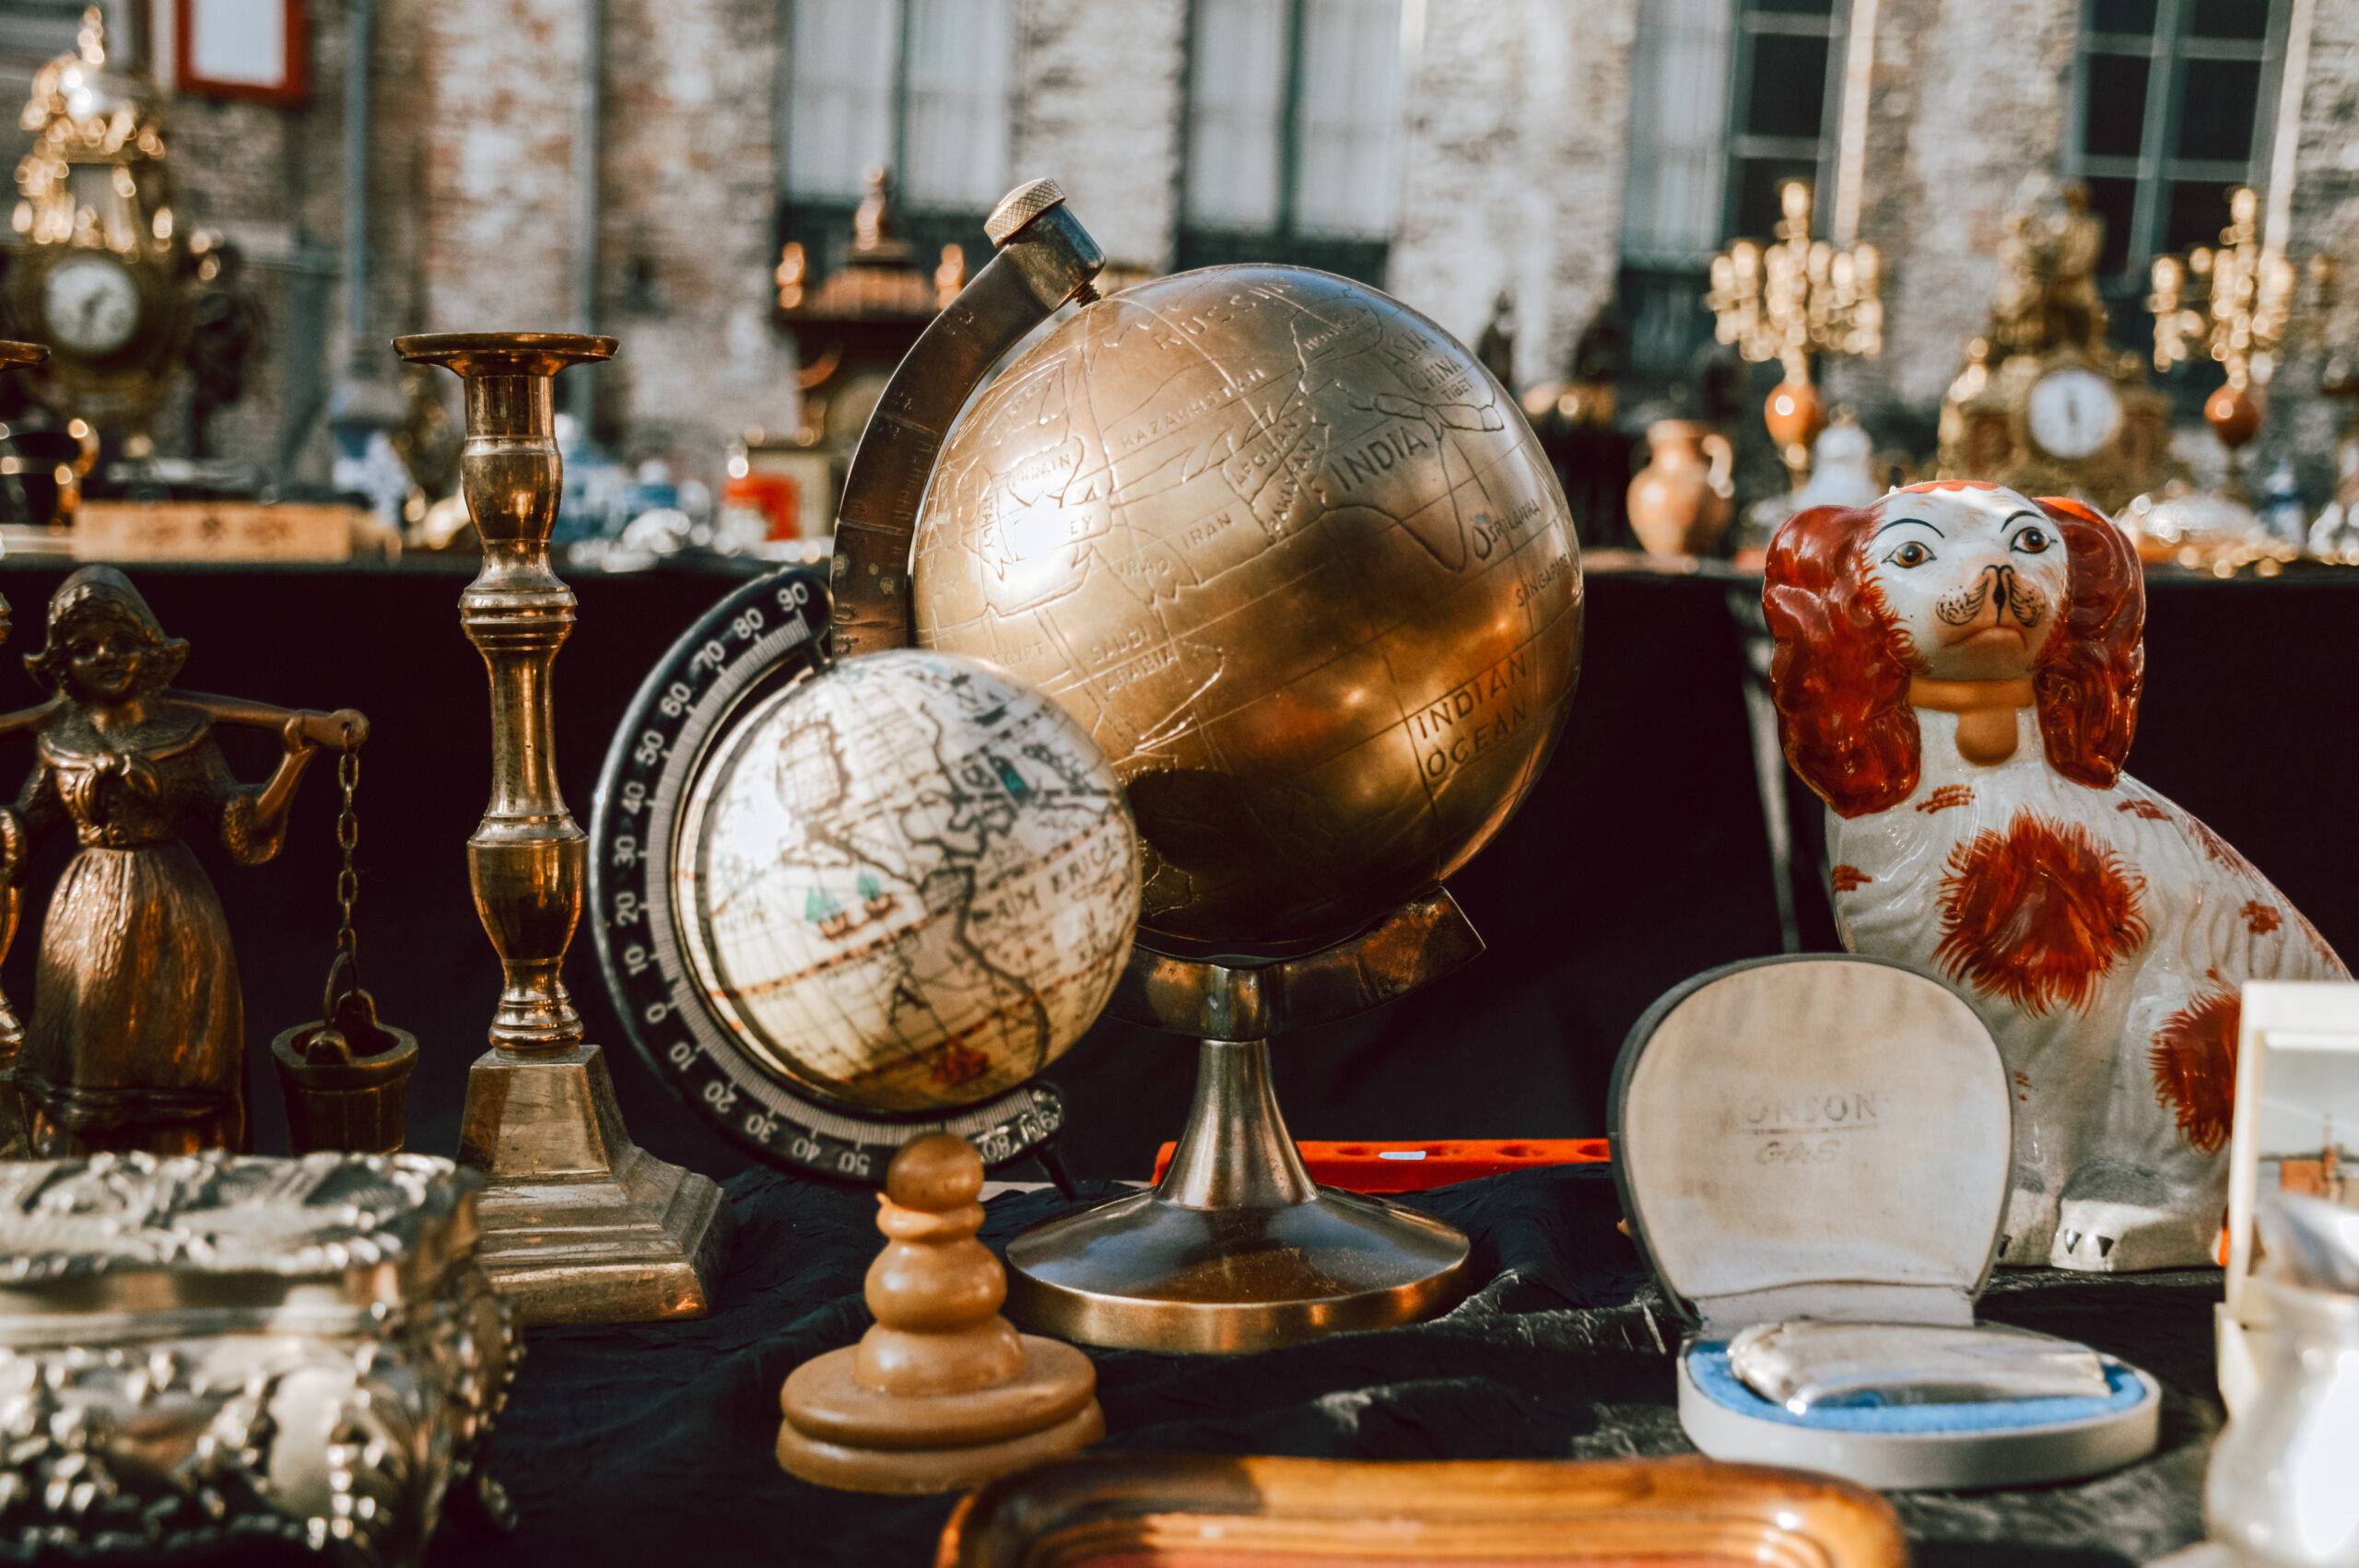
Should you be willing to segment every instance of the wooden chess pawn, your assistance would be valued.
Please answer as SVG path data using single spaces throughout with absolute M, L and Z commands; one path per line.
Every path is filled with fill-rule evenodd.
M 827 1352 L 798 1367 L 783 1385 L 777 1457 L 788 1472 L 822 1485 L 865 1492 L 919 1493 L 960 1490 L 1089 1444 L 1104 1433 L 1091 1362 L 1067 1344 L 1018 1332 L 997 1312 L 1005 1295 L 1005 1270 L 975 1235 L 981 1223 L 982 1161 L 969 1143 L 956 1135 L 935 1132 L 905 1145 L 889 1165 L 876 1224 L 889 1241 L 866 1275 L 864 1299 L 877 1320 L 857 1345 Z

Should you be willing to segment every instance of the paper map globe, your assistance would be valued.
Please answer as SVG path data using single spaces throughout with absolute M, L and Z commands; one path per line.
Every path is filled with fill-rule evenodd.
M 1003 372 L 950 432 L 920 514 L 912 564 L 918 641 L 980 658 L 1054 696 L 1114 762 L 1144 838 L 1144 927 L 1150 935 L 1248 955 L 1275 954 L 1347 935 L 1461 866 L 1515 810 L 1547 758 L 1579 673 L 1584 589 L 1572 521 L 1559 485 L 1515 401 L 1450 334 L 1380 292 L 1324 273 L 1259 265 L 1214 268 L 1159 279 L 1087 306 Z
M 1055 703 L 961 656 L 901 649 L 845 661 L 769 699 L 741 725 L 691 792 L 674 883 L 691 965 L 731 1028 L 763 1063 L 797 1084 L 862 1109 L 908 1113 L 969 1104 L 1025 1082 L 1067 1049 L 1101 1010 L 1127 959 L 1137 915 L 1140 871 L 1133 827 L 1120 784 L 1097 746 Z

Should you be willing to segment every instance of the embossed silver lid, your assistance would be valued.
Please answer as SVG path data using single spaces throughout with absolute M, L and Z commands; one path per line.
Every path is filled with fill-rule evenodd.
M 101 1155 L 85 1159 L 0 1164 L 0 1342 L 21 1344 L 42 1336 L 38 1319 L 63 1312 L 167 1312 L 183 1308 L 393 1307 L 428 1295 L 453 1264 L 472 1255 L 478 1236 L 474 1200 L 482 1177 L 432 1156 L 314 1154 L 294 1159 L 208 1153 L 190 1156 Z

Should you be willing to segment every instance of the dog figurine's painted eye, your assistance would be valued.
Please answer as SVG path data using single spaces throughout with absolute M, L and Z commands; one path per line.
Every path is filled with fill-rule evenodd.
M 1932 552 L 1919 542 L 1910 539 L 1902 543 L 1885 557 L 1887 562 L 1907 568 L 1919 567 L 1933 559 Z
M 2015 551 L 2027 554 L 2044 553 L 2048 547 L 2051 542 L 2048 532 L 2037 527 L 2027 527 L 2015 533 L 2010 546 Z

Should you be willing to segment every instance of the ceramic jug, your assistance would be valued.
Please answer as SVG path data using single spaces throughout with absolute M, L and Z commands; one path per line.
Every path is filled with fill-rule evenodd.
M 1720 544 L 1732 516 L 1732 450 L 1726 437 L 1704 424 L 1684 420 L 1661 420 L 1647 427 L 1651 460 L 1632 480 L 1627 492 L 1628 517 L 1646 552 L 1658 556 L 1709 555 Z
M 2359 1491 L 2351 1484 L 2353 1456 L 2359 1454 L 2359 1295 L 2300 1286 L 2280 1280 L 2261 1280 L 2275 1322 L 2271 1354 L 2257 1398 L 2222 1433 L 2215 1446 L 2206 1487 L 2206 1513 L 2211 1537 L 2244 1552 L 2244 1561 L 2283 1568 L 2359 1568 Z

